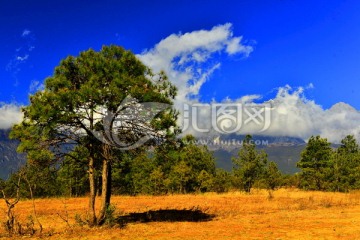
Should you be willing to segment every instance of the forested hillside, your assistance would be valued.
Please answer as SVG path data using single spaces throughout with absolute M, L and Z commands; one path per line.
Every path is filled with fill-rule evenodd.
M 12 173 L 16 172 L 25 162 L 25 154 L 21 154 L 16 151 L 16 149 L 19 143 L 19 141 L 15 140 L 10 140 L 9 138 L 9 134 L 10 130 L 4 130 L 0 129 L 0 178 L 3 179 L 7 179 L 10 175 Z

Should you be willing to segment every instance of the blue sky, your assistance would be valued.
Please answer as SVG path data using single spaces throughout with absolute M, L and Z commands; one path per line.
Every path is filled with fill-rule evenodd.
M 226 41 L 236 38 L 241 38 L 241 46 L 251 47 L 251 52 L 238 51 L 234 55 L 223 49 L 212 52 L 210 57 L 197 66 L 209 70 L 217 64 L 219 65 L 211 71 L 197 92 L 197 98 L 199 102 L 220 101 L 226 98 L 235 100 L 247 95 L 261 95 L 261 99 L 253 100 L 258 102 L 274 99 L 280 99 L 279 91 L 285 88 L 290 97 L 296 97 L 306 105 L 312 104 L 310 111 L 314 107 L 323 113 L 332 106 L 340 102 L 344 102 L 360 110 L 359 92 L 360 80 L 360 2 L 354 0 L 342 1 L 275 0 L 271 1 L 250 0 L 226 1 L 123 1 L 108 0 L 100 1 L 89 0 L 73 1 L 17 0 L 9 1 L 1 0 L 0 15 L 0 50 L 1 54 L 0 63 L 0 101 L 3 106 L 28 104 L 28 95 L 39 88 L 46 77 L 51 75 L 55 66 L 68 55 L 76 55 L 81 51 L 91 48 L 99 50 L 102 45 L 117 44 L 140 55 L 152 50 L 164 39 L 172 35 L 181 36 L 201 30 L 211 31 L 217 26 L 223 26 L 230 35 Z M 305 139 L 310 134 L 300 135 Z M 324 133 L 332 129 L 318 131 Z M 309 132 L 316 133 L 316 129 Z

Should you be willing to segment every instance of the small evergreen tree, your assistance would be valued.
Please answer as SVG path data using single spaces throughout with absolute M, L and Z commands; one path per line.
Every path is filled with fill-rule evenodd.
M 348 135 L 341 141 L 341 145 L 334 153 L 332 159 L 332 179 L 331 190 L 343 192 L 347 192 L 351 189 L 354 189 L 360 187 L 360 153 L 359 146 L 355 139 L 353 135 Z
M 197 179 L 199 186 L 198 191 L 200 192 L 204 192 L 211 191 L 213 187 L 214 183 L 214 176 L 206 171 L 207 170 L 203 170 L 198 174 Z
M 230 173 L 222 169 L 218 168 L 216 169 L 216 173 L 214 177 L 213 182 L 212 190 L 218 193 L 228 192 L 231 187 L 232 186 L 231 177 Z
M 282 175 L 278 168 L 276 163 L 271 161 L 268 165 L 266 171 L 266 175 L 265 179 L 266 183 L 266 187 L 271 190 L 275 190 L 277 187 L 281 186 L 282 182 Z
M 326 138 L 322 138 L 319 136 L 312 136 L 309 140 L 306 148 L 301 154 L 301 158 L 297 165 L 302 171 L 300 177 L 300 186 L 305 189 L 316 190 L 325 190 L 328 186 L 330 181 L 331 171 L 331 159 L 333 151 L 329 143 Z
M 255 182 L 263 177 L 266 169 L 267 161 L 267 157 L 266 153 L 262 151 L 258 152 L 255 145 L 252 140 L 252 136 L 248 135 L 244 139 L 242 147 L 239 152 L 237 157 L 232 159 L 234 166 L 233 172 L 235 177 L 240 180 L 240 187 L 246 192 L 250 192 L 252 187 Z

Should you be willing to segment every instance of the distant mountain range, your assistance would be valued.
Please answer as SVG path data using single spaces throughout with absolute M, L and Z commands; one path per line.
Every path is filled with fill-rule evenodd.
M 257 145 L 258 149 L 264 150 L 268 155 L 268 159 L 277 163 L 280 170 L 285 174 L 292 174 L 300 171 L 296 168 L 296 164 L 300 159 L 300 155 L 306 146 L 306 142 L 300 138 L 290 137 L 253 136 L 254 143 Z M 232 171 L 232 163 L 231 158 L 237 156 L 238 152 L 241 147 L 242 142 L 245 136 L 241 135 L 231 134 L 229 135 L 222 135 L 210 140 L 208 139 L 204 142 L 213 153 L 216 160 L 217 167 L 222 168 L 228 171 Z M 25 163 L 25 155 L 17 153 L 16 149 L 19 143 L 17 140 L 10 140 L 8 136 L 10 131 L 8 130 L 0 130 L 0 178 L 6 179 L 21 166 Z
M 16 152 L 16 149 L 19 143 L 17 140 L 10 140 L 9 138 L 9 134 L 10 130 L 1 130 L 0 128 L 0 178 L 3 179 L 7 179 L 10 175 L 12 173 L 16 172 L 19 168 L 21 166 L 25 163 L 25 156 L 24 154 L 20 154 Z
M 300 171 L 296 166 L 296 164 L 300 159 L 301 152 L 305 149 L 306 145 L 305 141 L 299 138 L 280 136 L 282 137 L 260 136 L 253 136 L 253 140 L 258 149 L 264 150 L 267 153 L 269 161 L 275 161 L 280 169 L 283 173 L 292 174 Z M 232 163 L 231 158 L 236 157 L 241 147 L 242 142 L 245 137 L 244 135 L 239 135 L 232 134 L 228 135 L 224 135 L 216 137 L 207 144 L 209 149 L 213 151 L 217 167 L 222 168 L 228 171 L 232 171 Z

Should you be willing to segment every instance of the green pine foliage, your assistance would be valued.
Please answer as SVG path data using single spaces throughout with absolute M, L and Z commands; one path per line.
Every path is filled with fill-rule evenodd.
M 272 190 L 274 190 L 279 187 L 282 186 L 283 182 L 283 178 L 282 174 L 278 168 L 276 163 L 274 162 L 269 162 L 265 173 L 265 177 L 264 179 L 266 184 L 266 188 Z
M 332 157 L 332 161 L 331 182 L 329 185 L 329 190 L 334 191 L 348 192 L 353 189 L 359 189 L 360 185 L 360 151 L 359 146 L 355 139 L 353 135 L 348 135 L 341 141 L 341 145 L 338 149 L 333 152 Z
M 301 159 L 298 164 L 298 166 L 302 171 L 299 176 L 299 186 L 304 189 L 311 190 L 336 191 L 345 192 L 355 189 L 360 189 L 360 176 L 359 172 L 360 168 L 360 152 L 358 143 L 353 135 L 349 135 L 342 139 L 340 147 L 336 149 L 331 148 L 331 144 L 325 139 L 318 136 L 310 138 L 307 146 L 301 155 Z
M 235 181 L 235 184 L 239 186 L 243 190 L 249 193 L 255 182 L 265 178 L 266 172 L 267 160 L 267 156 L 265 152 L 257 150 L 255 145 L 252 141 L 252 136 L 247 135 L 243 142 L 242 148 L 240 150 L 237 157 L 232 159 L 234 166 L 233 172 Z

